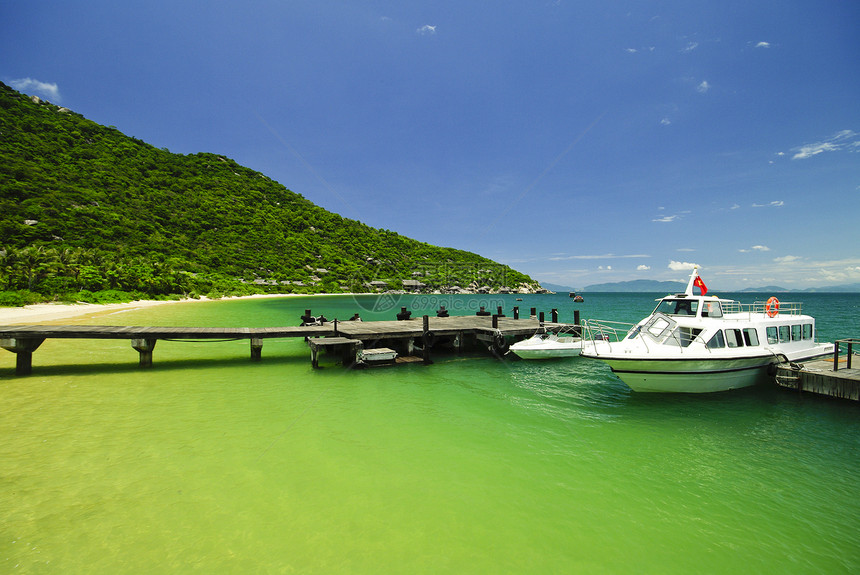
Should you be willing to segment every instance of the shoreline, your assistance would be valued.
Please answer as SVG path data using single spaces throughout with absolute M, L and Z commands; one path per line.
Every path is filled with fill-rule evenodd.
M 111 312 L 135 310 L 160 305 L 195 302 L 203 302 L 271 298 L 293 298 L 300 297 L 383 295 L 345 292 L 346 293 L 284 294 L 257 294 L 242 296 L 233 296 L 214 299 L 203 296 L 199 298 L 189 298 L 174 300 L 138 300 L 130 302 L 106 304 L 78 303 L 48 303 L 30 304 L 19 307 L 0 307 L 0 326 L 17 325 L 30 325 L 55 322 L 67 319 L 85 316 L 97 316 Z M 496 294 L 459 294 L 463 295 L 498 295 Z M 511 295 L 525 295 L 523 294 L 507 294 Z
M 139 300 L 131 302 L 107 304 L 75 303 L 52 303 L 32 304 L 19 307 L 0 307 L 0 325 L 32 324 L 57 321 L 77 317 L 92 315 L 98 315 L 109 312 L 133 310 L 160 305 L 165 305 L 181 303 L 265 298 L 304 297 L 330 294 L 256 294 L 255 295 L 228 297 L 217 299 L 202 297 L 197 299 L 191 298 L 176 300 Z

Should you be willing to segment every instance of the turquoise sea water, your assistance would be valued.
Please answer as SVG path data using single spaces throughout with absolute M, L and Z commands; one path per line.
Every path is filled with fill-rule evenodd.
M 547 362 L 499 361 L 487 355 L 434 355 L 435 364 L 348 371 L 329 360 L 314 371 L 302 340 L 265 341 L 261 363 L 250 363 L 248 341 L 208 343 L 157 342 L 152 370 L 140 370 L 128 341 L 47 341 L 33 356 L 34 374 L 15 378 L 13 354 L 0 350 L 0 573 L 858 573 L 860 567 L 860 405 L 770 387 L 701 396 L 632 393 L 600 363 L 580 358 Z M 304 310 L 344 319 L 359 311 L 364 319 L 391 319 L 402 305 L 421 315 L 443 304 L 457 314 L 473 314 L 479 305 L 560 310 L 561 321 L 572 321 L 574 305 L 584 317 L 634 322 L 652 310 L 654 296 L 638 294 L 587 294 L 585 303 L 573 304 L 566 296 L 484 296 L 393 299 L 349 296 L 180 303 L 77 319 L 66 323 L 129 325 L 258 326 L 296 325 Z M 803 294 L 804 311 L 817 317 L 820 340 L 860 336 L 858 294 Z M 766 296 L 736 295 L 746 303 Z

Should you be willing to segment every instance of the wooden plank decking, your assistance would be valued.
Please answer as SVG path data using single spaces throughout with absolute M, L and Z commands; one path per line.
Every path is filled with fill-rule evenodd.
M 839 361 L 839 369 L 834 371 L 834 359 L 824 359 L 806 362 L 799 366 L 793 366 L 787 362 L 777 366 L 776 381 L 780 386 L 801 391 L 856 401 L 860 400 L 860 369 L 854 368 L 847 368 L 847 358 L 842 357 Z
M 16 374 L 21 375 L 30 374 L 32 367 L 32 354 L 47 339 L 85 339 L 130 340 L 132 347 L 139 352 L 141 367 L 151 367 L 153 349 L 158 340 L 250 340 L 251 360 L 260 361 L 263 340 L 277 338 L 326 338 L 341 337 L 357 341 L 404 340 L 420 339 L 429 331 L 435 337 L 472 335 L 483 340 L 491 340 L 495 336 L 519 338 L 533 334 L 542 324 L 536 319 L 515 319 L 503 317 L 473 316 L 454 316 L 445 318 L 429 317 L 391 321 L 358 321 L 326 322 L 321 325 L 270 327 L 192 327 L 146 326 L 32 325 L 0 326 L 0 347 L 16 354 Z M 568 324 L 544 323 L 545 329 L 552 331 L 564 328 Z M 492 327 L 495 320 L 498 327 Z

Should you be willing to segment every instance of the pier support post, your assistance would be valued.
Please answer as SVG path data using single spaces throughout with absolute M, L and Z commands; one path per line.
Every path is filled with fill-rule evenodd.
M 558 323 L 558 310 L 554 308 L 551 310 L 551 314 L 552 322 L 554 323 Z
M 32 370 L 32 353 L 44 342 L 44 338 L 10 338 L 0 340 L 0 347 L 13 352 L 16 354 L 16 375 L 22 376 L 31 374 Z
M 261 353 L 263 345 L 263 341 L 262 338 L 250 338 L 250 355 L 251 361 L 256 362 L 261 361 Z
M 152 367 L 152 352 L 158 339 L 146 339 L 142 338 L 140 339 L 132 339 L 131 342 L 132 347 L 139 352 L 139 366 L 142 368 L 148 368 Z
M 582 332 L 580 324 L 580 310 L 574 310 L 574 326 L 575 324 L 574 333 L 575 336 L 582 337 Z
M 513 309 L 513 319 L 518 320 L 519 318 L 519 308 L 518 306 L 514 306 Z
M 422 357 L 424 365 L 429 365 L 433 363 L 430 357 L 430 350 L 435 340 L 435 334 L 429 330 L 429 316 L 425 314 L 422 318 L 422 325 L 423 329 L 422 338 Z

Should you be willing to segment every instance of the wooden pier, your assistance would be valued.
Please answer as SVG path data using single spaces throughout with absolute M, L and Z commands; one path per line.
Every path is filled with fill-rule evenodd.
M 775 377 L 777 384 L 784 387 L 831 397 L 860 401 L 860 370 L 852 366 L 853 346 L 860 343 L 859 339 L 843 339 L 835 342 L 835 349 L 832 359 L 820 359 L 801 364 L 783 363 L 778 365 Z M 840 349 L 847 349 L 847 355 L 840 355 Z
M 263 341 L 267 339 L 302 337 L 308 341 L 314 367 L 318 364 L 317 351 L 330 349 L 341 353 L 346 364 L 360 352 L 382 347 L 395 349 L 404 356 L 413 356 L 417 350 L 425 363 L 430 363 L 429 352 L 435 346 L 446 346 L 458 352 L 478 344 L 501 356 L 509 343 L 533 335 L 541 326 L 548 331 L 558 331 L 571 325 L 554 322 L 542 322 L 535 318 L 517 319 L 495 316 L 471 316 L 425 317 L 392 321 L 325 321 L 318 325 L 248 328 L 104 326 L 42 325 L 0 326 L 0 347 L 16 354 L 16 375 L 31 374 L 33 354 L 46 339 L 86 339 L 129 340 L 133 349 L 139 352 L 139 366 L 152 367 L 154 349 L 157 341 L 224 341 L 249 340 L 251 361 L 261 361 Z

